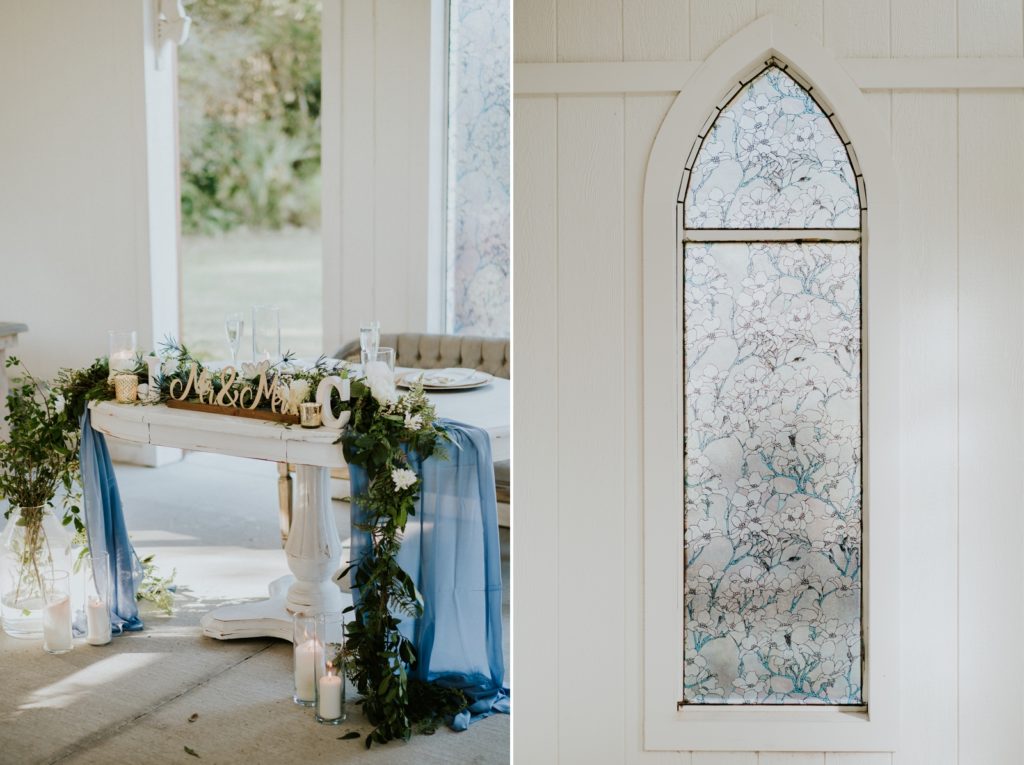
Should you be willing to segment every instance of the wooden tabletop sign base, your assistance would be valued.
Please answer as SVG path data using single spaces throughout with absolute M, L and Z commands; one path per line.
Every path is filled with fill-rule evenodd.
M 197 411 L 225 415 L 294 424 L 300 424 L 300 415 L 286 414 L 265 409 L 249 409 L 238 407 L 202 403 L 195 401 L 184 401 L 169 398 L 164 403 L 170 408 Z
M 198 364 L 192 363 L 185 383 L 176 378 L 171 382 L 166 403 L 167 407 L 294 424 L 300 424 L 299 414 L 289 411 L 289 401 L 276 373 L 268 382 L 266 370 L 261 371 L 254 384 L 235 389 L 235 385 L 238 375 L 234 367 L 225 367 L 221 372 L 221 390 L 215 393 L 210 371 L 203 369 L 200 373 Z M 264 399 L 270 402 L 270 408 L 257 408 Z M 195 399 L 187 400 L 190 395 L 195 395 Z

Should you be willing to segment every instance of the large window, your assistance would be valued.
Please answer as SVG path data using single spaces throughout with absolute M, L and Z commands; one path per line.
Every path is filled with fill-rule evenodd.
M 510 269 L 510 0 L 450 0 L 449 6 L 447 242 L 447 270 L 446 323 L 448 332 L 507 337 L 510 329 L 509 275 Z
M 862 673 L 861 268 L 862 189 L 845 140 L 829 116 L 781 63 L 771 60 L 714 114 L 684 175 L 683 218 L 684 497 L 685 507 L 683 704 L 802 704 L 859 705 L 864 702 Z

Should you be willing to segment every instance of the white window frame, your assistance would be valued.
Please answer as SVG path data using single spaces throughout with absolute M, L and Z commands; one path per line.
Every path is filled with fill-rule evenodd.
M 643 234 L 644 334 L 643 436 L 644 450 L 644 747 L 649 750 L 732 751 L 894 751 L 898 740 L 899 526 L 899 402 L 898 199 L 895 170 L 886 137 L 873 122 L 871 109 L 859 89 L 834 58 L 788 23 L 767 15 L 742 30 L 716 50 L 686 83 L 665 119 L 652 148 L 645 181 Z M 723 97 L 757 66 L 773 56 L 787 63 L 803 82 L 812 84 L 819 103 L 835 112 L 854 148 L 871 203 L 861 223 L 863 306 L 862 340 L 864 385 L 863 428 L 864 544 L 863 601 L 865 706 L 680 706 L 683 677 L 683 577 L 681 256 L 680 185 L 687 158 Z

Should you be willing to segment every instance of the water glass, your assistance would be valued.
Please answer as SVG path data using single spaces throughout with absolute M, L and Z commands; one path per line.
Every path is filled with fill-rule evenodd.
M 316 649 L 316 616 L 295 613 L 293 617 L 293 664 L 294 684 L 293 701 L 300 706 L 313 706 L 316 698 L 316 676 L 315 671 Z
M 380 338 L 380 321 L 366 321 L 360 323 L 360 343 L 361 359 L 364 364 L 368 356 L 372 358 L 379 346 Z
M 244 317 L 242 313 L 230 313 L 225 318 L 225 329 L 232 360 L 232 365 L 237 367 L 237 361 L 241 338 L 244 332 Z
M 316 618 L 315 665 L 316 679 L 316 696 L 315 717 L 319 723 L 338 725 L 346 719 L 345 700 L 345 675 L 344 644 L 345 640 L 344 615 L 340 612 L 320 613 Z
M 363 354 L 362 361 L 364 370 L 369 370 L 374 363 L 386 365 L 390 374 L 394 373 L 396 361 L 395 358 L 395 349 L 388 347 L 379 347 L 372 356 L 368 354 Z
M 43 647 L 46 652 L 53 654 L 62 654 L 72 650 L 72 610 L 70 592 L 69 571 L 57 570 L 44 579 Z
M 280 312 L 278 307 L 269 305 L 261 305 L 252 307 L 253 361 L 257 363 L 267 360 L 275 363 L 281 359 Z
M 111 640 L 110 606 L 113 600 L 113 590 L 109 554 L 105 553 L 93 553 L 86 556 L 83 571 L 85 579 L 85 602 L 87 633 L 86 643 L 97 646 L 108 644 Z

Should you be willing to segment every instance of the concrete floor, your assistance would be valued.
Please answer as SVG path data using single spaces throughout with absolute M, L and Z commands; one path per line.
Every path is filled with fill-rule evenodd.
M 173 617 L 144 610 L 145 631 L 116 637 L 109 646 L 91 647 L 78 640 L 74 650 L 62 656 L 45 655 L 39 642 L 0 638 L 0 764 L 32 763 L 195 762 L 186 746 L 207 763 L 411 763 L 509 763 L 510 717 L 495 714 L 459 734 L 443 729 L 434 734 L 365 751 L 364 738 L 370 727 L 357 705 L 348 704 L 348 720 L 338 727 L 316 724 L 311 712 L 291 703 L 291 644 L 269 638 L 220 642 L 201 636 L 198 624 L 201 615 L 217 605 L 264 596 L 266 583 L 288 572 L 277 529 L 276 476 L 274 464 L 193 453 L 180 463 L 157 469 L 117 466 L 130 531 L 140 556 L 152 553 L 164 574 L 177 569 L 178 593 Z M 510 677 L 508 658 L 509 575 L 508 532 L 502 529 L 506 677 Z M 348 504 L 334 501 L 339 529 L 348 529 Z M 352 729 L 364 735 L 353 741 L 338 738 Z

